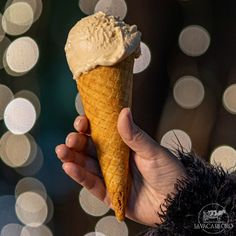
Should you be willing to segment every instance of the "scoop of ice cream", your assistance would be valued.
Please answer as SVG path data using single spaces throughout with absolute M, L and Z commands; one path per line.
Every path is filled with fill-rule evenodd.
M 119 19 L 101 12 L 98 12 L 82 19 L 75 24 L 75 26 L 70 30 L 65 48 L 67 60 L 71 71 L 72 71 L 74 79 L 78 78 L 81 73 L 85 73 L 99 65 L 102 66 L 111 66 L 124 59 L 133 53 L 139 53 L 140 47 L 140 41 L 141 33 L 137 30 L 137 26 L 135 25 L 130 26 Z

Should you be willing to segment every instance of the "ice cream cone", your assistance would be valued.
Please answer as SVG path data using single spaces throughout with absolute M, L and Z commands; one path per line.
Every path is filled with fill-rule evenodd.
M 117 218 L 120 221 L 124 220 L 129 190 L 129 148 L 122 140 L 117 129 L 117 123 L 119 114 L 122 108 L 131 106 L 134 53 L 122 61 L 112 66 L 99 66 L 89 72 L 81 74 L 79 78 L 76 79 L 77 85 L 82 101 L 86 115 L 90 123 L 91 135 L 97 149 L 97 153 L 101 169 L 111 202 Z

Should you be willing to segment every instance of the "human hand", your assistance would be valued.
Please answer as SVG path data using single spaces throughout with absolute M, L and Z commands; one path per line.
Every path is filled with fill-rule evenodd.
M 157 213 L 160 212 L 160 206 L 164 201 L 168 194 L 174 193 L 174 184 L 180 179 L 185 176 L 185 172 L 183 166 L 173 154 L 156 142 L 135 124 L 133 121 L 131 113 L 128 108 L 124 108 L 119 115 L 117 129 L 123 140 L 132 150 L 130 158 L 131 183 L 130 194 L 128 200 L 126 212 L 126 217 L 145 225 L 153 226 L 157 223 L 162 223 Z M 85 116 L 78 116 L 74 122 L 74 126 L 77 132 L 72 132 L 67 136 L 65 144 L 58 145 L 56 148 L 56 153 L 58 157 L 63 163 L 63 169 L 70 177 L 80 184 L 85 187 L 94 195 L 102 201 L 112 207 L 100 170 L 96 156 L 96 150 L 93 144 L 90 136 L 86 134 L 88 132 L 89 122 Z

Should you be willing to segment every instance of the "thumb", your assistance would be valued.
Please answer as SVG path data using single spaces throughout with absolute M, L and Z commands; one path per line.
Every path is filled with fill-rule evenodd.
M 163 150 L 160 145 L 156 142 L 146 133 L 134 123 L 131 112 L 129 108 L 123 108 L 119 115 L 117 127 L 120 135 L 124 142 L 135 152 L 142 157 L 150 159 L 150 158 L 154 158 L 158 155 L 163 152 Z

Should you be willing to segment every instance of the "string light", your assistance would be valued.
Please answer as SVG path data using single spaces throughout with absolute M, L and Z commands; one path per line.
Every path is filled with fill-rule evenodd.
M 123 20 L 125 17 L 127 13 L 127 6 L 125 1 L 123 0 L 99 0 L 96 5 L 94 11 L 96 12 L 101 11 L 107 14 L 112 15 L 116 17 L 118 17 Z
M 17 98 L 13 100 L 7 105 L 7 106 L 4 112 L 4 120 L 5 124 L 10 131 L 14 134 L 18 135 L 27 133 L 33 127 L 36 120 L 36 112 L 34 107 L 31 102 L 23 98 Z
M 109 211 L 109 207 L 108 206 L 93 195 L 85 188 L 82 188 L 79 195 L 79 201 L 81 206 L 86 213 L 91 215 L 94 216 L 101 216 L 105 214 Z
M 236 114 L 236 84 L 234 84 L 230 85 L 224 92 L 223 97 L 223 104 L 226 110 L 231 113 L 234 114 Z
M 185 76 L 176 81 L 173 91 L 174 98 L 178 105 L 182 107 L 187 109 L 191 109 L 195 108 L 201 104 L 204 98 L 205 92 L 204 88 L 200 80 L 192 76 Z
M 174 153 L 175 153 L 176 150 L 180 150 L 183 148 L 184 151 L 189 152 L 191 151 L 192 147 L 192 143 L 190 138 L 188 134 L 182 130 L 178 129 L 174 129 L 165 133 L 161 139 L 161 140 L 160 144 L 165 147 L 167 148 Z
M 210 36 L 207 30 L 201 26 L 199 25 L 192 25 L 188 26 L 182 30 L 179 36 L 179 46 L 180 48 L 186 55 L 191 56 L 199 56 L 205 53 L 209 47 L 210 43 Z
M 235 149 L 231 147 L 226 145 L 224 145 L 217 147 L 212 153 L 210 159 L 210 163 L 217 166 L 221 166 L 224 170 L 229 172 L 230 173 L 234 172 L 236 169 L 236 151 Z
M 137 59 L 135 59 L 133 71 L 134 75 L 135 74 L 139 73 L 145 70 L 149 65 L 151 61 L 151 53 L 149 48 L 145 43 L 141 42 L 140 44 L 141 54 Z

